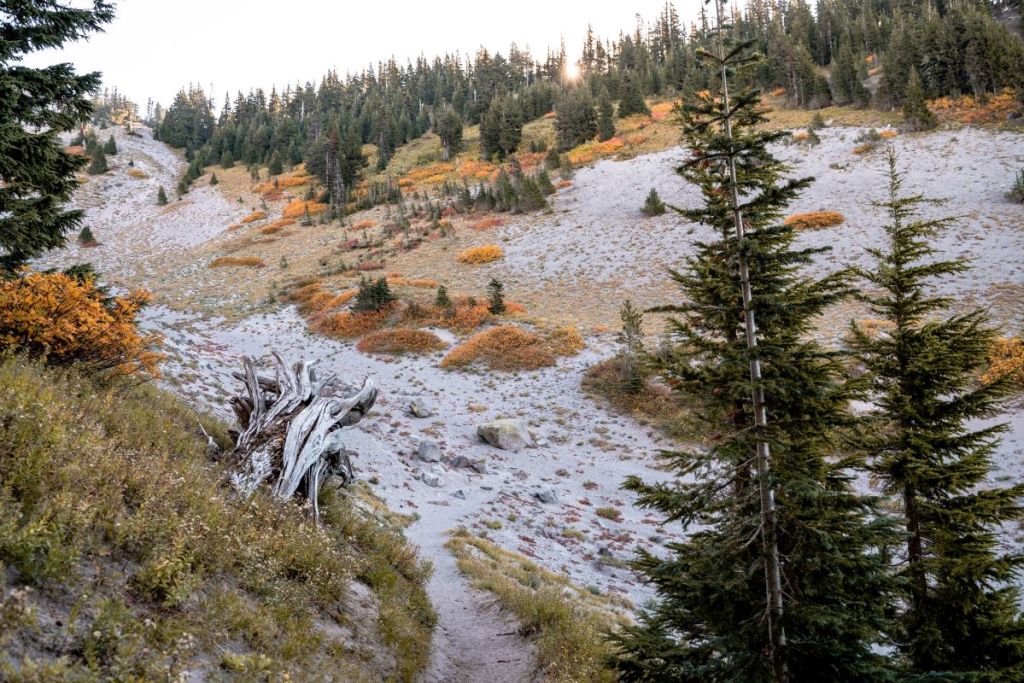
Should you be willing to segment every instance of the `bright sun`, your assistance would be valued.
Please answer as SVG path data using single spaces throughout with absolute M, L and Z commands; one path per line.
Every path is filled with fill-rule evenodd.
M 565 67 L 565 73 L 567 80 L 574 81 L 578 79 L 580 75 L 580 69 L 578 64 L 574 63 L 567 63 Z

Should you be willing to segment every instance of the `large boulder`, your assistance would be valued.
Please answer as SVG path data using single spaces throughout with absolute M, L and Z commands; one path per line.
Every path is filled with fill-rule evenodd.
M 526 447 L 531 447 L 535 445 L 534 439 L 523 422 L 517 419 L 497 419 L 478 427 L 477 432 L 480 437 L 489 444 L 501 449 L 514 451 Z

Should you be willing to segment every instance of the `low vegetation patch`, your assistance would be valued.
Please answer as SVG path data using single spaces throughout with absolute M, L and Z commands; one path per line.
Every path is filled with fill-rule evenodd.
M 0 679 L 50 681 L 219 679 L 248 680 L 315 680 L 326 671 L 344 671 L 346 680 L 412 680 L 426 663 L 434 617 L 424 587 L 429 572 L 393 522 L 365 502 L 369 494 L 362 485 L 340 492 L 329 486 L 320 497 L 322 525 L 311 524 L 302 508 L 261 493 L 242 501 L 222 486 L 225 473 L 207 458 L 205 430 L 224 448 L 231 446 L 224 426 L 150 386 L 103 388 L 68 370 L 49 370 L 13 357 L 0 362 L 0 560 L 8 582 L 0 601 Z M 374 603 L 372 612 L 349 609 L 355 600 Z M 368 586 L 362 597 L 350 596 L 355 581 Z
M 381 328 L 387 323 L 390 311 L 366 312 L 343 311 L 335 313 L 329 313 L 314 321 L 313 326 L 315 330 L 326 335 L 346 339 L 352 339 L 360 337 Z
M 428 331 L 409 328 L 395 328 L 373 332 L 362 338 L 357 345 L 357 349 L 365 353 L 389 354 L 400 355 L 409 353 L 424 354 L 439 351 L 446 348 L 446 344 L 435 334 Z
M 826 228 L 842 224 L 846 219 L 840 212 L 834 211 L 814 211 L 812 212 L 800 213 L 789 216 L 784 221 L 784 225 L 792 227 L 797 230 L 809 230 Z
M 284 229 L 284 228 L 295 224 L 295 219 L 289 218 L 283 218 L 274 221 L 260 228 L 259 232 L 263 234 L 274 234 L 279 232 Z
M 968 95 L 955 98 L 944 97 L 927 102 L 928 109 L 932 111 L 940 121 L 952 121 L 966 125 L 987 124 L 1005 122 L 1012 115 L 1024 112 L 1024 108 L 1013 89 L 1007 88 L 997 94 L 981 99 Z
M 513 324 L 503 324 L 479 332 L 452 350 L 441 362 L 441 367 L 465 367 L 479 362 L 493 369 L 503 371 L 532 370 L 555 365 L 556 356 L 574 354 L 583 348 L 583 340 L 574 328 L 564 328 L 553 332 L 546 337 Z
M 489 263 L 502 258 L 505 255 L 503 249 L 497 245 L 483 245 L 485 246 L 471 247 L 461 252 L 458 256 L 458 261 L 464 263 L 476 265 Z
M 296 219 L 304 217 L 307 213 L 311 216 L 317 215 L 325 211 L 328 207 L 326 204 L 298 199 L 292 201 L 283 208 L 281 217 L 286 218 Z
M 225 256 L 214 259 L 208 266 L 212 268 L 230 266 L 259 267 L 264 267 L 265 263 L 261 258 L 254 256 L 243 256 L 239 257 L 231 256 Z
M 504 225 L 505 221 L 501 218 L 493 216 L 489 216 L 469 225 L 472 230 L 483 231 Z
M 136 168 L 128 168 L 127 175 L 135 179 L 148 179 L 149 175 L 142 171 Z
M 254 211 L 243 218 L 240 222 L 242 224 L 247 224 L 255 222 L 261 220 L 265 219 L 267 215 L 265 211 Z
M 629 623 L 622 611 L 631 607 L 626 599 L 608 595 L 602 596 L 576 586 L 563 576 L 543 569 L 525 556 L 505 550 L 486 540 L 472 535 L 465 529 L 454 533 L 445 546 L 456 556 L 460 571 L 472 581 L 474 587 L 492 592 L 502 606 L 516 616 L 524 632 L 535 639 L 537 663 L 544 680 L 556 683 L 583 681 L 599 683 L 616 681 L 616 674 L 605 666 L 613 650 L 603 634 Z
M 56 364 L 76 363 L 90 371 L 122 377 L 136 375 L 159 376 L 158 363 L 162 357 L 158 350 L 159 335 L 140 333 L 136 326 L 138 313 L 149 300 L 149 293 L 140 290 L 123 297 L 109 297 L 97 287 L 91 274 L 79 274 L 25 272 L 16 277 L 0 281 L 0 352 L 16 351 Z
M 989 383 L 1009 376 L 1019 389 L 1024 390 L 1024 340 L 1020 337 L 1008 337 L 998 339 L 989 350 L 988 358 L 989 366 L 982 378 L 983 382 Z

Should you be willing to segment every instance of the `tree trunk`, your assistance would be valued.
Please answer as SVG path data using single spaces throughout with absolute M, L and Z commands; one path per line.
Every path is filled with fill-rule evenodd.
M 278 353 L 273 352 L 276 366 L 274 379 L 257 375 L 252 359 L 243 356 L 243 372 L 234 374 L 244 385 L 244 394 L 232 399 L 232 406 L 242 428 L 229 459 L 233 462 L 232 484 L 242 495 L 250 495 L 262 484 L 270 485 L 274 495 L 286 499 L 298 494 L 312 505 L 315 517 L 319 521 L 318 492 L 325 479 L 336 474 L 346 485 L 354 479 L 349 450 L 343 448 L 342 429 L 357 424 L 373 406 L 378 393 L 372 382 L 367 379 L 359 389 L 339 382 L 332 376 L 318 378 L 313 364 L 300 361 L 289 368 Z

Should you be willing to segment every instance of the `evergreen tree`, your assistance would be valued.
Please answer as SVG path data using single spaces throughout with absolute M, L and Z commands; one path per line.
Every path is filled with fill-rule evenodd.
M 598 108 L 598 139 L 603 142 L 608 140 L 615 136 L 614 113 L 614 108 L 611 99 L 605 91 L 599 101 Z
M 641 363 L 644 356 L 643 337 L 643 313 L 632 305 L 628 298 L 619 309 L 619 313 L 622 327 L 616 338 L 622 348 L 618 355 L 623 378 L 623 391 L 634 396 L 644 388 L 645 378 L 641 367 Z
M 917 131 L 928 130 L 935 127 L 937 123 L 935 114 L 928 109 L 920 77 L 916 69 L 911 69 L 909 78 L 904 94 L 902 111 L 904 118 L 911 128 Z
M 536 182 L 543 195 L 547 196 L 555 194 L 556 190 L 546 169 L 542 169 L 536 174 Z
M 84 246 L 97 244 L 95 238 L 89 226 L 84 226 L 80 232 L 78 238 L 79 243 Z
M 666 211 L 666 206 L 659 196 L 655 188 L 651 188 L 643 206 L 641 212 L 646 216 L 656 216 L 663 215 Z
M 280 175 L 283 171 L 283 163 L 279 152 L 275 151 L 271 156 L 268 166 L 268 176 Z
M 458 154 L 461 150 L 463 138 L 463 121 L 451 107 L 444 107 L 436 116 L 434 126 L 435 132 L 440 138 L 442 149 L 441 161 L 449 161 L 451 154 Z
M 69 63 L 38 69 L 21 63 L 28 54 L 56 48 L 100 29 L 113 18 L 113 6 L 105 2 L 94 2 L 89 9 L 78 9 L 64 4 L 19 2 L 0 13 L 0 91 L 6 94 L 0 98 L 0 201 L 0 271 L 15 269 L 28 260 L 48 250 L 65 244 L 65 235 L 82 221 L 82 211 L 64 209 L 77 185 L 75 173 L 85 165 L 85 159 L 67 153 L 58 138 L 59 133 L 75 129 L 89 121 L 91 106 L 88 95 L 100 86 L 99 73 L 78 75 Z
M 631 74 L 627 74 L 624 81 L 622 93 L 618 108 L 618 117 L 623 118 L 635 114 L 650 114 L 649 109 L 647 107 L 637 78 Z
M 453 308 L 453 304 L 449 296 L 446 286 L 442 284 L 438 286 L 436 295 L 434 305 L 445 310 L 449 310 Z
M 86 171 L 91 175 L 97 175 L 105 173 L 108 171 L 108 165 L 104 151 L 102 147 L 97 146 L 96 150 Z
M 1008 389 L 1007 380 L 975 386 L 975 375 L 986 366 L 987 351 L 995 338 L 982 310 L 942 317 L 952 300 L 934 294 L 934 279 L 963 273 L 969 268 L 963 260 L 938 260 L 935 239 L 952 224 L 949 219 L 920 220 L 918 209 L 929 201 L 919 195 L 904 196 L 893 150 L 889 150 L 889 196 L 882 205 L 889 216 L 885 248 L 869 249 L 876 265 L 862 274 L 879 294 L 863 297 L 875 316 L 891 324 L 884 334 L 873 336 L 854 324 L 854 349 L 869 373 L 878 410 L 865 444 L 874 471 L 889 494 L 900 502 L 899 513 L 907 532 L 903 569 L 906 600 L 897 642 L 917 680 L 1024 681 L 1024 623 L 1019 610 L 1021 595 L 1016 583 L 1024 569 L 1024 556 L 1000 551 L 999 526 L 1023 515 L 1024 483 L 1002 488 L 991 484 L 992 456 L 1005 425 L 973 428 L 970 422 L 997 415 Z
M 168 200 L 164 187 L 161 185 L 158 189 L 157 202 L 158 206 L 163 206 L 167 204 Z
M 492 100 L 480 124 L 480 137 L 482 154 L 485 159 L 495 155 L 501 160 L 516 150 L 521 140 L 523 123 L 522 116 L 517 103 L 509 96 L 498 96 Z
M 115 155 L 119 152 L 113 135 L 110 135 L 108 140 L 105 144 L 103 149 L 106 154 Z
M 365 277 L 361 279 L 356 297 L 352 307 L 353 312 L 378 312 L 383 310 L 395 300 L 385 277 L 382 277 L 372 282 Z
M 214 186 L 218 185 L 219 184 L 219 180 L 216 175 L 216 173 L 212 173 L 210 178 L 209 185 Z
M 499 315 L 506 312 L 506 307 L 503 295 L 503 284 L 493 277 L 488 284 L 488 308 L 489 312 L 495 315 Z
M 885 551 L 894 537 L 893 525 L 880 514 L 873 498 L 856 493 L 852 481 L 857 462 L 844 448 L 844 435 L 853 419 L 846 410 L 855 388 L 846 382 L 842 359 L 809 338 L 817 316 L 849 294 L 848 278 L 838 273 L 815 279 L 800 274 L 819 251 L 795 247 L 795 231 L 779 223 L 785 208 L 810 179 L 784 179 L 786 168 L 768 150 L 781 134 L 765 130 L 758 92 L 749 89 L 736 96 L 727 89 L 725 76 L 747 62 L 749 45 L 727 43 L 721 25 L 722 4 L 718 3 L 717 53 L 702 56 L 718 72 L 719 92 L 699 94 L 682 106 L 685 144 L 692 152 L 680 173 L 701 189 L 704 204 L 682 214 L 713 227 L 720 238 L 701 245 L 673 277 L 681 288 L 683 304 L 655 309 L 678 314 L 670 329 L 671 348 L 651 362 L 704 424 L 708 448 L 663 455 L 678 477 L 668 483 L 648 484 L 633 476 L 625 485 L 639 495 L 638 503 L 692 529 L 685 540 L 671 545 L 668 558 L 642 551 L 634 565 L 656 586 L 658 601 L 615 638 L 620 650 L 616 663 L 622 681 L 875 681 L 891 679 L 891 665 L 877 647 L 884 642 L 893 588 Z
M 557 140 L 557 150 L 564 152 L 592 139 L 597 134 L 597 116 L 591 96 L 585 88 L 577 88 L 562 97 L 556 108 L 556 116 L 555 125 Z
M 220 163 L 221 167 L 225 169 L 229 169 L 233 167 L 235 163 L 234 157 L 230 149 L 226 149 L 223 153 L 220 158 Z

